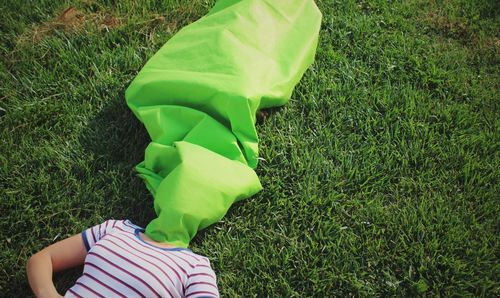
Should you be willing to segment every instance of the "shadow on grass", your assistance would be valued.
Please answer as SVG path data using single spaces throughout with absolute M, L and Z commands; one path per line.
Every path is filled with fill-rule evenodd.
M 127 106 L 124 97 L 114 99 L 97 114 L 80 136 L 79 140 L 85 152 L 94 156 L 95 167 L 100 175 L 109 175 L 113 177 L 109 180 L 114 200 L 110 202 L 112 209 L 110 214 L 102 214 L 115 219 L 126 218 L 140 225 L 144 225 L 154 218 L 153 201 L 143 182 L 136 174 L 134 167 L 143 160 L 144 152 L 150 140 L 144 127 Z
M 143 159 L 144 150 L 149 142 L 149 137 L 144 127 L 136 118 L 127 106 L 124 99 L 120 98 L 115 100 L 102 109 L 88 125 L 81 135 L 79 140 L 84 149 L 90 153 L 95 155 L 98 159 L 106 159 L 108 163 L 121 167 L 125 165 L 130 165 L 130 169 Z
M 108 103 L 89 123 L 78 138 L 85 154 L 93 155 L 93 168 L 97 176 L 110 176 L 105 178 L 105 184 L 95 184 L 95 188 L 103 187 L 111 189 L 107 193 L 111 194 L 109 205 L 105 210 L 100 210 L 98 216 L 105 218 L 128 219 L 141 226 L 145 227 L 155 216 L 153 205 L 153 198 L 147 190 L 143 182 L 136 174 L 134 167 L 143 160 L 145 150 L 150 141 L 149 137 L 143 125 L 135 116 L 128 107 L 123 97 L 117 97 Z M 258 112 L 256 126 L 261 125 L 274 115 L 281 108 L 270 108 Z M 209 228 L 199 232 L 191 244 L 196 246 L 202 243 L 206 236 L 206 232 Z M 239 208 L 240 203 L 236 203 L 228 212 L 228 217 Z
M 149 141 L 149 137 L 145 129 L 128 108 L 123 97 L 117 97 L 108 103 L 89 123 L 83 130 L 79 137 L 79 142 L 83 149 L 83 153 L 89 156 L 90 164 L 81 178 L 96 192 L 88 195 L 88 200 L 85 204 L 95 205 L 93 214 L 88 214 L 86 219 L 92 225 L 101 223 L 99 219 L 128 219 L 143 226 L 154 218 L 153 201 L 143 182 L 136 174 L 134 167 L 143 159 L 144 151 Z M 55 284 L 60 293 L 65 293 L 76 281 L 82 274 L 83 266 L 55 274 L 54 279 Z

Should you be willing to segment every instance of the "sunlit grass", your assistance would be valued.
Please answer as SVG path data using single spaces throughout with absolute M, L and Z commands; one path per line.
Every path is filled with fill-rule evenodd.
M 316 61 L 303 77 L 287 106 L 269 111 L 258 127 L 262 159 L 257 170 L 265 189 L 256 196 L 233 207 L 223 221 L 201 233 L 193 243 L 193 251 L 209 256 L 218 275 L 220 291 L 225 297 L 242 296 L 438 296 L 500 296 L 498 222 L 499 132 L 500 25 L 496 1 L 447 1 L 441 4 L 417 0 L 392 3 L 375 1 L 317 1 L 324 17 Z M 142 1 L 77 1 L 70 4 L 63 1 L 40 1 L 36 4 L 24 4 L 20 1 L 2 1 L 0 24 L 0 203 L 2 236 L 0 243 L 0 289 L 5 297 L 23 297 L 30 294 L 24 271 L 26 259 L 38 249 L 108 218 L 128 218 L 144 226 L 153 216 L 152 199 L 131 168 L 141 160 L 149 137 L 124 103 L 124 91 L 144 63 L 178 30 L 207 12 L 213 1 Z M 63 293 L 79 274 L 80 268 L 56 276 L 57 286 Z M 61 13 L 72 6 L 74 10 L 67 24 Z

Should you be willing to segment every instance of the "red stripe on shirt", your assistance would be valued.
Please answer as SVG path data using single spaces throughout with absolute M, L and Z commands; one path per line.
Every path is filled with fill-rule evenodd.
M 129 243 L 128 243 L 122 239 L 114 235 L 111 235 L 112 237 L 117 239 L 133 249 L 138 251 L 143 254 L 147 255 L 156 259 L 162 263 L 170 268 L 176 275 L 181 282 L 182 284 L 182 279 L 179 273 L 171 266 L 166 262 L 157 256 L 144 252 L 144 250 L 134 247 Z M 183 274 L 187 275 L 187 273 L 183 268 L 178 265 L 177 266 L 185 273 Z M 156 253 L 161 253 L 161 256 L 167 256 L 162 253 L 164 252 L 160 252 L 153 250 L 152 251 Z M 136 244 L 138 244 L 138 241 L 135 241 Z M 143 248 L 142 244 L 140 248 Z M 148 247 L 143 247 L 146 248 Z
M 154 274 L 150 271 L 144 267 L 123 256 L 112 250 L 107 247 L 100 244 L 98 244 L 96 245 L 102 248 L 103 248 L 109 252 L 120 258 L 125 261 L 147 272 L 157 280 L 161 285 L 161 281 L 157 278 L 155 274 Z M 150 285 L 143 280 L 144 279 L 139 278 L 148 288 L 159 296 L 160 296 Z
M 93 267 L 98 270 L 104 274 L 117 281 L 128 288 L 135 292 L 142 297 L 146 297 L 143 295 L 142 295 L 140 291 L 133 287 L 121 280 L 116 277 L 103 269 L 90 262 L 86 261 L 85 264 L 85 266 L 89 265 L 92 267 Z
M 127 237 L 132 240 L 133 240 L 144 248 L 150 251 L 152 251 L 156 253 L 164 250 L 161 250 L 161 248 L 154 249 L 154 248 L 141 242 L 135 235 L 131 236 L 132 235 L 124 235 Z M 187 275 L 187 271 L 174 260 L 169 256 L 165 254 L 161 255 L 167 258 L 175 264 L 183 273 Z M 194 267 L 195 266 L 190 265 L 193 269 Z
M 158 279 L 158 278 L 155 274 L 146 268 L 135 262 L 121 255 L 107 247 L 103 245 L 99 244 L 96 245 L 100 247 L 101 247 L 118 257 L 127 262 L 131 264 L 136 266 L 136 267 L 141 269 L 146 272 L 147 272 L 154 278 L 162 285 L 164 284 Z M 153 291 L 159 295 L 149 284 L 146 285 Z
M 217 297 L 217 294 L 207 291 L 196 291 L 198 292 L 193 292 L 186 295 L 185 298 L 187 298 L 193 295 L 203 294 L 214 295 L 212 296 Z
M 83 298 L 83 297 L 77 294 L 74 290 L 70 289 L 67 291 L 71 292 L 74 296 L 81 298 Z
M 189 275 L 188 274 L 188 278 L 190 278 L 196 276 L 201 276 L 199 275 L 204 276 L 208 276 L 212 278 L 212 279 L 215 278 L 211 275 L 206 273 L 197 273 Z
M 121 228 L 121 227 L 117 227 L 115 228 L 127 234 L 133 234 L 133 232 L 131 231 L 127 231 Z
M 109 220 L 105 222 L 104 232 L 101 234 L 104 235 L 107 233 L 107 230 L 110 220 Z
M 111 265 L 119 270 L 120 270 L 135 278 L 139 281 L 141 282 L 154 293 L 158 296 L 156 297 L 160 297 L 160 296 L 149 284 L 139 277 L 131 272 L 119 266 L 108 260 L 102 256 L 97 254 L 93 252 L 88 253 L 91 254 L 97 257 L 98 257 Z M 101 246 L 102 248 L 102 245 L 98 245 Z M 108 251 L 110 251 L 109 248 Z M 130 260 L 129 263 L 131 263 Z
M 211 283 L 207 282 L 192 282 L 194 283 L 190 283 L 186 288 L 186 290 L 192 286 L 195 285 L 202 284 L 211 286 L 215 288 L 216 290 L 217 288 L 217 286 Z
M 94 227 L 93 227 L 89 229 L 91 230 L 90 231 L 94 242 L 93 245 L 97 242 L 96 237 L 94 233 Z
M 86 285 L 85 285 L 80 282 L 76 282 L 75 284 L 80 286 L 86 289 L 96 295 L 100 297 L 105 298 L 105 297 L 97 292 Z
M 86 276 L 91 279 L 98 283 L 105 288 L 107 288 L 109 290 L 122 297 L 126 297 L 125 296 L 114 289 L 105 284 L 93 276 L 88 273 L 83 273 L 82 277 L 83 276 Z
M 112 243 L 118 247 L 128 252 L 134 256 L 154 266 L 158 269 L 166 276 L 173 286 L 175 288 L 177 287 L 176 286 L 174 282 L 166 272 L 158 266 L 152 262 L 134 253 L 111 240 L 110 239 L 106 239 L 103 241 L 107 241 Z M 159 280 L 157 276 L 151 272 L 148 271 L 163 287 L 171 296 L 173 296 L 169 289 L 165 286 L 163 282 Z M 182 285 L 182 279 L 181 281 L 180 276 L 177 277 L 179 277 L 179 281 Z M 174 272 L 177 274 L 175 271 Z
M 189 254 L 183 251 L 180 251 L 180 253 L 182 253 L 193 258 L 197 261 L 199 261 L 201 260 L 197 257 Z
M 192 264 L 184 258 L 177 254 L 173 254 L 174 256 L 182 260 L 190 266 L 191 268 L 195 268 L 195 265 Z

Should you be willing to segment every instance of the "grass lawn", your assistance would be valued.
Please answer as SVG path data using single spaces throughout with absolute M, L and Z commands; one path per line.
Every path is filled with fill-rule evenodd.
M 201 232 L 192 244 L 193 251 L 208 255 L 218 276 L 219 290 L 224 297 L 248 296 L 337 297 L 354 296 L 500 296 L 499 191 L 500 129 L 500 6 L 496 0 L 324 1 L 317 1 L 324 16 L 316 60 L 296 88 L 289 105 L 269 111 L 258 125 L 262 159 L 257 170 L 265 190 L 233 207 L 223 221 Z M 127 218 L 144 226 L 154 217 L 151 197 L 132 167 L 141 161 L 149 139 L 144 129 L 125 105 L 124 91 L 145 62 L 182 27 L 205 14 L 214 1 L 161 1 L 53 0 L 27 1 L 7 0 L 0 3 L 0 222 L 0 297 L 23 297 L 31 295 L 24 269 L 28 257 L 41 248 L 109 218 Z M 55 283 L 62 293 L 75 281 L 82 268 L 55 275 Z

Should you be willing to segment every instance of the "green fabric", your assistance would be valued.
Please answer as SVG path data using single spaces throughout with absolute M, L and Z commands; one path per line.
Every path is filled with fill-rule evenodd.
M 259 109 L 282 105 L 288 102 L 294 87 L 313 60 L 321 21 L 321 14 L 312 0 L 265 1 L 261 0 L 220 0 L 207 15 L 179 31 L 148 61 L 126 91 L 127 104 L 138 118 L 143 122 L 152 140 L 145 153 L 144 161 L 136 167 L 154 198 L 154 207 L 158 217 L 150 222 L 145 231 L 154 240 L 186 247 L 198 231 L 220 220 L 234 202 L 252 196 L 262 188 L 254 169 L 258 161 L 258 139 L 255 127 L 255 115 Z

